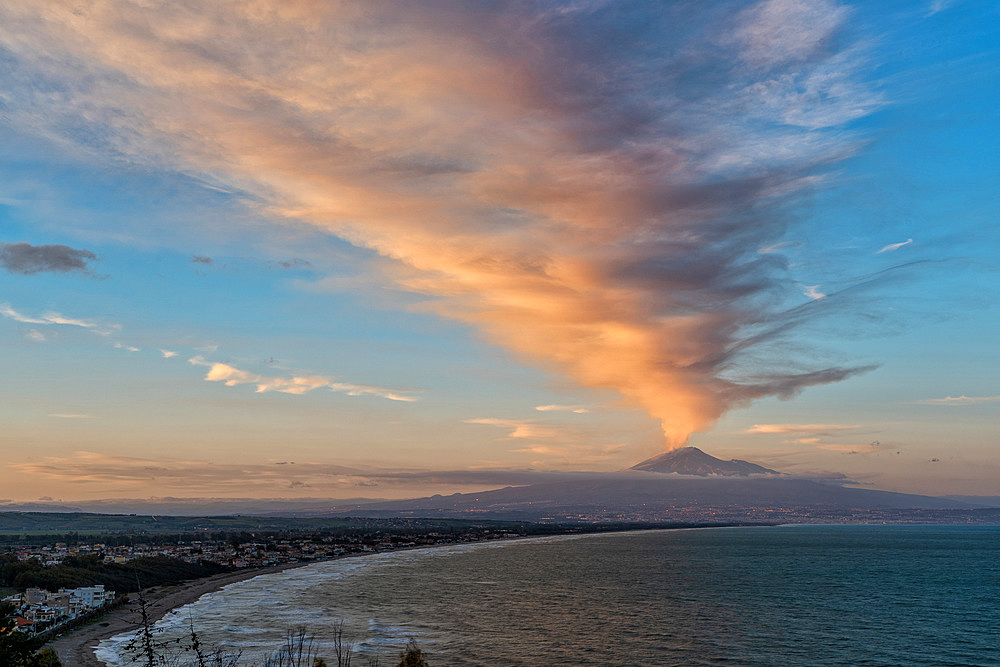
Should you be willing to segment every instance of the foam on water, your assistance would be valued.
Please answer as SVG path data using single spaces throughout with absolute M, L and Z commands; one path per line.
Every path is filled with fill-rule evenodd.
M 798 526 L 570 536 L 437 547 L 349 558 L 263 576 L 229 586 L 175 612 L 160 622 L 167 636 L 183 637 L 193 621 L 206 645 L 242 649 L 246 665 L 258 664 L 281 644 L 285 628 L 302 624 L 315 634 L 327 660 L 332 656 L 330 621 L 343 618 L 346 636 L 363 653 L 391 662 L 409 638 L 415 637 L 433 665 L 734 665 L 1000 665 L 995 645 L 1000 628 L 1000 528 L 965 526 Z M 128 638 L 119 636 L 101 645 L 101 655 L 109 665 L 123 665 L 120 652 Z
M 217 591 L 207 593 L 194 602 L 171 611 L 153 625 L 153 631 L 159 641 L 176 638 L 187 638 L 192 625 L 203 639 L 216 639 L 227 648 L 239 650 L 248 663 L 262 659 L 281 646 L 285 630 L 301 626 L 311 630 L 319 625 L 345 616 L 341 611 L 331 608 L 302 608 L 293 602 L 297 593 L 322 587 L 367 570 L 397 567 L 428 559 L 445 558 L 474 551 L 502 548 L 525 542 L 525 538 L 444 545 L 351 556 L 259 576 L 229 584 Z M 368 619 L 366 637 L 356 639 L 356 648 L 373 653 L 383 649 L 397 649 L 421 634 L 411 628 Z M 128 646 L 136 641 L 137 631 L 120 634 L 101 641 L 95 651 L 95 656 L 109 667 L 122 667 L 132 663 L 126 652 Z M 578 539 L 582 535 L 556 535 L 526 539 L 536 545 Z M 628 533 L 608 533 L 601 536 L 624 535 Z M 316 643 L 321 646 L 329 644 L 320 640 Z M 232 623 L 231 619 L 239 619 L 241 623 Z M 253 636 L 256 640 L 242 639 Z

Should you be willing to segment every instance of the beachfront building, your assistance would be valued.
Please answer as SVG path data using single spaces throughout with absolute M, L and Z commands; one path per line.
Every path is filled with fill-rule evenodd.
M 115 591 L 106 591 L 103 585 L 70 589 L 61 589 L 55 593 L 38 588 L 29 588 L 22 594 L 3 599 L 16 604 L 16 617 L 19 628 L 31 632 L 38 632 L 77 618 L 94 610 L 99 609 L 113 602 L 116 596 Z
M 103 584 L 94 586 L 77 588 L 67 591 L 71 596 L 83 609 L 87 610 L 99 608 L 114 601 L 116 595 L 114 591 L 105 591 Z

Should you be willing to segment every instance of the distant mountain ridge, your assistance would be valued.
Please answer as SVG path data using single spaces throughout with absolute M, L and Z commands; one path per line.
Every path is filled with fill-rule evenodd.
M 839 519 L 856 511 L 955 510 L 971 507 L 969 503 L 949 499 L 858 488 L 795 477 L 743 460 L 721 460 L 693 447 L 683 447 L 648 459 L 626 470 L 476 492 L 357 505 L 346 512 L 353 516 L 473 516 L 535 520 L 557 516 L 596 516 L 621 514 L 656 518 L 686 516 L 788 516 L 816 510 L 825 518 Z
M 544 517 L 625 513 L 662 519 L 692 514 L 678 514 L 678 507 L 695 510 L 722 509 L 730 516 L 748 515 L 756 508 L 795 510 L 817 508 L 829 511 L 845 511 L 875 509 L 957 509 L 971 507 L 968 503 L 940 498 L 849 487 L 778 475 L 740 476 L 708 475 L 699 476 L 659 475 L 645 471 L 623 471 L 589 478 L 549 482 L 477 492 L 372 503 L 338 510 L 329 514 L 348 516 L 447 516 L 537 520 Z M 714 511 L 705 516 L 718 516 Z
M 630 470 L 704 476 L 748 477 L 754 475 L 780 475 L 781 473 L 747 461 L 735 459 L 726 461 L 710 455 L 695 447 L 688 446 L 666 452 L 645 460 L 631 467 Z

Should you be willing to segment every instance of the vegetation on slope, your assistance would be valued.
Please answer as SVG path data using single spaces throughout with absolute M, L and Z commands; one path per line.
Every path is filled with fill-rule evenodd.
M 52 591 L 62 588 L 73 588 L 103 584 L 107 590 L 113 590 L 119 593 L 134 592 L 138 590 L 137 580 L 145 587 L 176 583 L 228 571 L 226 567 L 211 562 L 191 563 L 163 556 L 138 558 L 123 564 L 103 562 L 99 554 L 67 557 L 61 564 L 45 566 L 37 559 L 21 561 L 12 553 L 0 554 L 0 585 L 21 589 L 36 587 Z

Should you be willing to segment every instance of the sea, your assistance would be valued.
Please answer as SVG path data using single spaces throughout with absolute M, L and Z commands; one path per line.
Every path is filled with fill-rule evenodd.
M 1000 526 L 846 525 L 795 525 L 647 531 L 581 536 L 562 536 L 443 546 L 345 558 L 258 577 L 228 586 L 172 613 L 156 625 L 155 641 L 178 650 L 187 645 L 192 626 L 203 645 L 240 652 L 242 665 L 260 665 L 279 647 L 288 631 L 302 626 L 315 640 L 315 649 L 332 664 L 334 630 L 342 621 L 343 637 L 355 645 L 354 665 L 395 665 L 410 639 L 416 642 L 430 665 L 713 665 L 1000 666 Z M 103 641 L 97 654 L 108 666 L 138 664 L 136 653 L 125 650 L 131 637 L 122 635 Z M 190 654 L 176 654 L 178 664 L 193 664 Z

